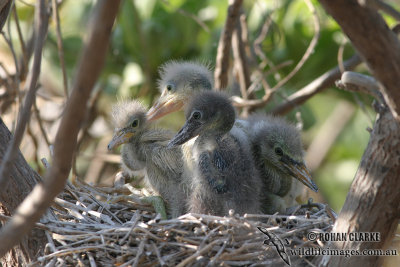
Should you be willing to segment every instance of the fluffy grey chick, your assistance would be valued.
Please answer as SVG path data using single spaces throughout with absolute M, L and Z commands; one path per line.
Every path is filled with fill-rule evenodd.
M 186 123 L 174 138 L 169 143 L 170 148 L 184 143 L 194 137 L 198 136 L 193 145 L 192 150 L 194 165 L 192 184 L 192 191 L 189 202 L 189 212 L 217 215 L 221 216 L 228 215 L 230 209 L 234 209 L 239 214 L 259 212 L 259 196 L 260 180 L 252 159 L 249 145 L 230 133 L 235 121 L 235 111 L 229 100 L 222 94 L 210 91 L 204 91 L 194 96 L 190 102 L 186 111 Z
M 115 132 L 112 140 L 107 147 L 110 150 L 119 145 L 123 145 L 121 150 L 122 162 L 122 168 L 128 173 L 145 168 L 146 172 L 145 180 L 148 187 L 163 198 L 173 218 L 185 213 L 185 205 L 188 194 L 182 177 L 183 169 L 181 157 L 182 155 L 180 148 L 168 149 L 166 146 L 168 140 L 174 135 L 170 131 L 159 129 L 150 129 L 146 119 L 146 110 L 138 101 L 123 101 L 113 106 L 112 111 L 112 116 L 115 127 Z
M 184 107 L 195 93 L 204 90 L 211 90 L 213 87 L 213 76 L 208 66 L 200 63 L 189 61 L 178 61 L 172 60 L 162 65 L 159 72 L 160 76 L 160 80 L 158 82 L 158 87 L 161 93 L 161 95 L 154 105 L 148 112 L 147 116 L 149 121 L 155 120 L 172 112 L 180 110 Z
M 278 211 L 282 212 L 286 208 L 296 204 L 304 188 L 302 183 L 317 193 L 318 189 L 312 179 L 303 159 L 303 151 L 300 133 L 294 126 L 279 118 L 270 116 L 254 115 L 247 118 L 251 126 L 251 135 L 253 156 L 263 184 L 263 188 L 261 192 L 261 208 L 264 213 L 270 214 Z

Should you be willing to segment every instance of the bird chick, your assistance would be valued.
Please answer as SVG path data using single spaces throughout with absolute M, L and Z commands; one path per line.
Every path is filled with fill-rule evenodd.
M 249 144 L 229 133 L 235 122 L 235 111 L 229 100 L 222 94 L 210 91 L 205 91 L 194 96 L 185 112 L 186 120 L 185 124 L 175 137 L 169 143 L 169 147 L 180 145 L 197 136 L 192 148 L 194 166 L 192 182 L 192 192 L 189 198 L 189 212 L 217 215 L 221 216 L 228 215 L 230 209 L 234 209 L 239 214 L 259 212 L 259 190 L 261 182 L 252 160 Z
M 251 125 L 251 135 L 253 156 L 263 184 L 263 188 L 261 192 L 261 208 L 264 213 L 272 214 L 278 211 L 282 212 L 285 208 L 296 204 L 296 201 L 303 191 L 303 187 L 300 183 L 305 185 L 317 193 L 318 189 L 312 180 L 309 172 L 304 162 L 302 145 L 299 131 L 293 126 L 282 119 L 270 116 L 252 115 L 248 119 Z
M 168 141 L 174 134 L 170 131 L 159 129 L 150 129 L 146 119 L 146 110 L 139 102 L 133 101 L 124 101 L 113 106 L 112 111 L 112 116 L 116 129 L 112 140 L 108 146 L 109 151 L 118 145 L 122 145 L 121 153 L 122 159 L 122 167 L 124 171 L 130 174 L 134 171 L 145 168 L 146 172 L 145 180 L 146 186 L 150 188 L 165 200 L 173 218 L 185 213 L 185 204 L 187 196 L 187 189 L 185 192 L 185 185 L 182 179 L 183 168 L 181 159 L 182 155 L 180 148 L 168 149 L 166 146 Z
M 172 112 L 180 110 L 184 108 L 190 98 L 197 92 L 204 90 L 211 90 L 213 87 L 213 78 L 212 73 L 207 65 L 189 61 L 170 61 L 161 66 L 159 73 L 161 78 L 158 82 L 158 87 L 161 93 L 161 95 L 157 101 L 149 111 L 147 115 L 149 121 L 155 120 Z

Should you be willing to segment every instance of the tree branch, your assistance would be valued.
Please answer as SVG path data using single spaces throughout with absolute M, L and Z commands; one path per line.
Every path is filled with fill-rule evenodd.
M 55 145 L 53 161 L 52 165 L 47 172 L 43 183 L 38 184 L 18 208 L 13 217 L 0 231 L 0 258 L 10 249 L 33 227 L 36 222 L 51 204 L 55 196 L 63 190 L 67 178 L 71 167 L 72 156 L 76 143 L 76 138 L 82 122 L 86 113 L 86 105 L 93 87 L 98 78 L 104 62 L 112 27 L 119 7 L 120 1 L 113 1 L 103 0 L 97 2 L 94 18 L 90 26 L 90 30 L 78 66 L 75 80 L 70 97 L 67 102 L 64 114 L 58 131 L 55 140 Z
M 36 35 L 34 49 L 34 56 L 31 74 L 27 84 L 27 90 L 28 92 L 25 98 L 24 104 L 19 114 L 18 121 L 14 137 L 8 146 L 4 159 L 0 167 L 0 190 L 6 190 L 8 181 L 6 177 L 12 162 L 15 158 L 17 154 L 17 150 L 20 144 L 27 124 L 30 118 L 31 110 L 33 103 L 35 100 L 35 95 L 38 88 L 37 83 L 40 74 L 42 54 L 43 47 L 47 32 L 48 24 L 47 6 L 45 0 L 38 0 L 37 7 L 35 10 L 35 33 Z
M 356 0 L 321 0 L 322 5 L 334 18 L 340 25 L 373 73 L 375 78 L 382 84 L 379 88 L 384 97 L 389 109 L 380 109 L 378 116 L 367 147 L 365 151 L 344 205 L 334 226 L 332 232 L 348 233 L 353 232 L 380 232 L 380 242 L 353 242 L 349 240 L 344 242 L 333 242 L 328 245 L 336 249 L 362 251 L 366 249 L 384 249 L 388 245 L 392 238 L 399 221 L 400 208 L 400 184 L 398 180 L 400 169 L 400 142 L 400 126 L 399 122 L 400 102 L 400 79 L 400 43 L 395 34 L 391 31 L 382 18 L 374 9 L 360 5 Z M 381 265 L 379 256 L 357 257 L 348 258 L 324 256 L 320 266 L 376 266 Z M 371 34 L 375 36 L 371 42 Z
M 394 118 L 400 122 L 400 79 L 398 79 L 400 72 L 400 42 L 395 34 L 387 25 L 380 14 L 375 10 L 367 6 L 361 6 L 357 0 L 334 0 L 330 1 L 324 0 L 319 0 L 329 14 L 336 20 L 341 27 L 343 31 L 349 38 L 358 52 L 364 59 L 376 79 L 380 81 L 385 89 L 382 93 L 391 111 Z M 371 40 L 371 34 L 375 34 L 372 42 Z
M 230 0 L 229 4 L 227 17 L 223 31 L 222 31 L 218 46 L 216 62 L 215 73 L 214 72 L 215 80 L 215 89 L 220 90 L 226 87 L 228 83 L 228 76 L 229 60 L 231 44 L 232 34 L 237 22 L 243 0 Z
M 289 96 L 284 103 L 274 108 L 270 113 L 277 115 L 284 115 L 295 107 L 300 105 L 316 94 L 330 87 L 334 86 L 336 80 L 341 78 L 341 72 L 339 67 L 336 67 L 323 74 L 306 86 Z M 343 63 L 345 70 L 349 70 L 353 69 L 362 62 L 359 56 L 355 55 Z

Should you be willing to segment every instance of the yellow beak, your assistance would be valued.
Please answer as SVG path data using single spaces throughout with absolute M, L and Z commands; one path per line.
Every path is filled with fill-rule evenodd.
M 129 142 L 130 138 L 134 135 L 134 132 L 130 131 L 129 132 L 127 128 L 122 128 L 124 129 L 118 129 L 114 134 L 112 139 L 108 145 L 108 150 L 111 150 L 116 147 L 122 144 Z
M 305 185 L 314 191 L 314 192 L 318 192 L 318 188 L 316 184 L 313 182 L 310 174 L 309 171 L 305 165 L 306 164 L 285 164 L 286 168 L 288 168 L 290 171 L 293 177 L 297 179 Z
M 184 105 L 184 101 L 180 99 L 172 98 L 168 99 L 164 99 L 160 97 L 160 98 L 156 103 L 147 113 L 147 120 L 150 121 L 157 120 L 157 119 L 175 111 L 181 110 Z

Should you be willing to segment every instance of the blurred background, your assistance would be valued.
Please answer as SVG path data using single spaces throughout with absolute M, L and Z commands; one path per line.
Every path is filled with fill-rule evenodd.
M 107 152 L 107 145 L 111 138 L 113 130 L 109 115 L 112 104 L 121 99 L 139 99 L 149 108 L 159 94 L 157 87 L 158 67 L 170 59 L 198 60 L 215 66 L 218 43 L 227 15 L 228 1 L 140 0 L 124 0 L 114 29 L 105 67 L 93 93 L 87 118 L 80 134 L 73 173 L 91 184 L 112 184 L 115 175 L 119 170 L 119 151 Z M 348 92 L 332 87 L 322 91 L 285 115 L 287 119 L 302 127 L 303 139 L 307 163 L 320 190 L 319 195 L 312 195 L 315 201 L 326 202 L 339 213 L 369 138 L 368 128 L 372 128 L 376 113 L 371 109 L 372 97 Z M 51 147 L 68 93 L 74 78 L 76 65 L 82 47 L 94 0 L 53 0 L 51 4 L 58 6 L 60 31 L 57 31 L 56 15 L 51 17 L 48 35 L 44 50 L 40 85 L 30 123 L 20 148 L 26 159 L 33 168 L 42 174 L 45 170 L 40 158 L 50 159 Z M 305 1 L 279 0 L 245 0 L 243 6 L 243 12 L 248 29 L 247 33 L 250 65 L 256 97 L 261 98 L 264 94 L 263 86 L 257 79 L 255 66 L 262 70 L 266 82 L 272 87 L 289 74 L 300 60 L 316 33 L 313 15 Z M 14 129 L 17 115 L 24 92 L 28 64 L 26 58 L 32 43 L 32 30 L 35 0 L 17 0 L 0 39 L 0 115 L 10 130 Z M 320 32 L 318 42 L 305 63 L 291 79 L 276 91 L 266 105 L 257 111 L 268 112 L 285 102 L 285 98 L 309 84 L 315 79 L 340 63 L 354 55 L 354 51 L 336 23 L 328 17 L 317 1 L 311 1 L 319 20 Z M 183 113 L 169 114 L 158 122 L 158 126 L 178 130 L 183 124 Z M 233 95 L 239 84 L 235 75 L 230 75 L 229 89 Z M 355 71 L 364 72 L 368 71 L 364 65 L 359 65 Z M 391 27 L 396 22 L 387 16 L 387 22 Z M 57 41 L 61 36 L 62 44 Z

